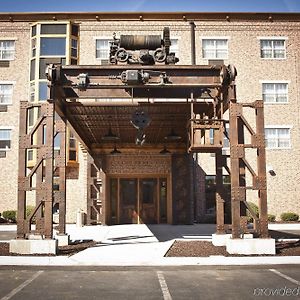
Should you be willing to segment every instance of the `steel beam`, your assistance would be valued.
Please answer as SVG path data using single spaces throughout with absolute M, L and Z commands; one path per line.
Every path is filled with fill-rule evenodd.
M 216 214 L 217 230 L 217 234 L 225 234 L 224 217 L 224 213 L 225 213 L 224 209 L 225 201 L 224 197 L 223 176 L 223 162 L 222 151 L 221 149 L 217 151 L 216 152 L 215 158 L 216 174 Z

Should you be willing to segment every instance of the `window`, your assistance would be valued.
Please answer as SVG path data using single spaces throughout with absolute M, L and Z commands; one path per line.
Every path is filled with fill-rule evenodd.
M 48 89 L 47 82 L 40 81 L 39 84 L 39 100 L 42 101 L 47 100 L 47 93 Z
M 179 50 L 178 43 L 178 39 L 171 39 L 170 53 L 175 53 L 175 57 L 179 57 Z
M 76 161 L 77 159 L 76 143 L 76 139 L 73 133 L 70 130 L 69 135 L 69 161 Z
M 228 55 L 228 40 L 226 39 L 203 39 L 202 42 L 202 48 L 203 58 L 212 59 L 227 59 Z
M 66 24 L 42 24 L 41 27 L 41 34 L 66 34 Z
M 12 98 L 13 88 L 13 84 L 0 84 L 0 105 L 2 104 L 6 105 L 7 104 L 12 104 Z
M 0 60 L 12 60 L 14 59 L 15 49 L 15 41 L 6 40 L 8 41 L 3 40 L 5 41 L 0 41 Z
M 96 58 L 99 59 L 107 60 L 109 59 L 110 45 L 110 40 L 108 39 L 97 39 L 96 42 Z
M 66 54 L 66 38 L 48 37 L 42 37 L 41 40 L 41 46 L 40 55 L 45 55 L 52 56 L 56 55 L 65 56 Z
M 265 128 L 265 137 L 266 147 L 269 148 L 289 148 L 291 147 L 290 138 L 290 128 Z
M 78 43 L 76 39 L 72 39 L 71 42 L 71 56 L 76 58 L 78 55 Z
M 261 58 L 278 59 L 280 59 L 285 58 L 286 54 L 285 45 L 285 40 L 263 40 L 263 38 L 260 42 L 261 46 Z
M 287 103 L 288 101 L 288 84 L 286 83 L 263 83 L 262 86 L 262 93 L 263 99 L 265 103 Z
M 11 130 L 9 129 L 0 129 L 0 150 L 7 150 L 11 148 Z

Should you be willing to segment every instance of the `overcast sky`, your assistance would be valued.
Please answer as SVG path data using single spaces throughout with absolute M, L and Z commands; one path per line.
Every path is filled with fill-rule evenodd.
M 81 11 L 89 12 L 98 11 L 126 11 L 130 12 L 139 11 L 179 11 L 228 12 L 300 12 L 300 0 L 116 0 L 112 1 L 106 0 L 0 0 L 0 12 L 48 12 L 63 11 L 67 12 L 76 11 L 80 12 Z

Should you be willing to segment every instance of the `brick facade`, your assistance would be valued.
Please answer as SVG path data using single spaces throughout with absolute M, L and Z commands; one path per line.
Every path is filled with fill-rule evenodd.
M 225 64 L 234 64 L 238 72 L 237 81 L 237 99 L 241 102 L 249 102 L 262 98 L 262 81 L 283 81 L 288 82 L 288 103 L 282 104 L 265 104 L 265 126 L 281 126 L 285 125 L 291 127 L 291 149 L 267 149 L 267 167 L 272 168 L 276 174 L 267 174 L 269 212 L 279 217 L 280 213 L 288 211 L 300 213 L 300 119 L 300 21 L 295 21 L 283 20 L 270 22 L 266 20 L 252 20 L 251 15 L 246 15 L 243 20 L 233 20 L 229 22 L 224 20 L 195 21 L 196 29 L 196 64 L 208 64 L 208 60 L 202 58 L 202 38 L 209 37 L 225 37 L 228 41 L 228 59 L 223 60 Z M 7 112 L 0 112 L 0 128 L 11 128 L 11 150 L 7 151 L 5 158 L 0 158 L 0 211 L 17 208 L 18 151 L 19 101 L 29 99 L 30 37 L 30 22 L 0 22 L 0 39 L 14 39 L 16 44 L 15 59 L 7 64 L 0 64 L 0 81 L 15 81 L 13 93 L 13 104 L 8 106 Z M 178 38 L 178 44 L 180 64 L 191 64 L 190 24 L 181 20 L 161 21 L 121 21 L 117 20 L 107 21 L 94 21 L 81 19 L 80 24 L 80 30 L 79 65 L 91 65 L 100 63 L 95 54 L 96 38 L 110 38 L 114 32 L 118 34 L 161 34 L 163 26 L 170 26 L 171 38 Z M 88 154 L 79 149 L 78 154 L 79 168 L 73 172 L 78 174 L 67 180 L 67 222 L 75 222 L 76 210 L 81 209 L 86 210 L 87 166 Z M 198 165 L 195 172 L 198 183 L 196 189 L 195 218 L 199 220 L 205 213 L 205 174 L 214 175 L 214 168 L 211 155 L 207 154 L 199 155 Z M 286 37 L 286 59 L 260 59 L 260 37 Z M 251 192 L 248 199 L 252 198 Z

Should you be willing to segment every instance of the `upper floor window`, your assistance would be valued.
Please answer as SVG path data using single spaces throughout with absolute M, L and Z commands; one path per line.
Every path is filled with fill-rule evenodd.
M 40 28 L 41 34 L 66 34 L 67 32 L 67 28 L 66 24 L 41 24 L 41 30 Z
M 171 40 L 170 53 L 175 53 L 175 57 L 179 57 L 179 50 L 178 43 L 178 39 L 174 39 L 176 38 L 172 39 L 171 37 Z
M 265 128 L 265 137 L 266 147 L 269 148 L 289 148 L 291 147 L 290 136 L 290 128 Z
M 6 150 L 11 149 L 11 130 L 9 129 L 0 129 L 0 150 Z
M 227 59 L 228 57 L 228 40 L 226 39 L 203 39 L 202 42 L 202 50 L 203 58 L 210 59 Z
M 7 40 L 4 40 L 0 41 L 0 60 L 12 60 L 14 59 L 15 49 L 15 41 Z
M 287 103 L 288 101 L 288 84 L 286 83 L 263 83 L 262 86 L 262 93 L 263 99 L 265 103 Z
M 12 104 L 13 85 L 14 84 L 1 84 L 0 82 L 0 105 L 2 104 L 6 105 L 7 104 Z
M 286 57 L 286 53 L 285 40 L 283 39 L 262 39 L 260 40 L 261 50 L 261 58 L 276 59 L 282 59 Z
M 103 60 L 107 60 L 109 59 L 110 47 L 110 39 L 97 39 L 96 42 L 96 58 L 99 59 Z
M 41 44 L 40 55 L 51 56 L 65 56 L 66 54 L 66 38 L 64 37 L 41 37 L 40 42 L 41 40 Z

